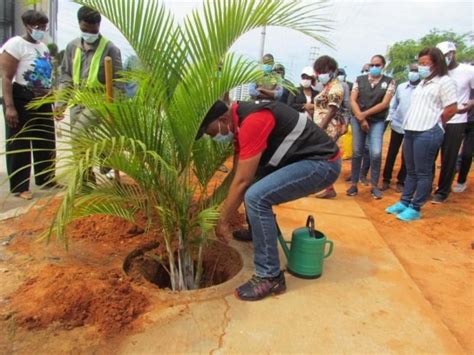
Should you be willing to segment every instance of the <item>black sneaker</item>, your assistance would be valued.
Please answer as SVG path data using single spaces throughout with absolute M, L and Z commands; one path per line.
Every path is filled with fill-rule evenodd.
M 239 287 L 235 291 L 235 296 L 241 300 L 250 301 L 255 301 L 260 300 L 272 294 L 280 294 L 286 291 L 286 284 L 283 271 L 278 276 L 271 278 L 262 278 L 255 275 L 247 282 Z
M 352 180 L 352 176 L 350 175 L 347 177 L 346 177 L 344 181 L 347 182 L 351 182 Z
M 234 239 L 240 241 L 246 242 L 250 242 L 252 241 L 252 237 L 250 231 L 247 229 L 242 229 L 232 232 L 232 234 Z
M 397 191 L 395 192 L 401 193 L 403 192 L 404 186 L 403 184 L 399 183 L 397 183 L 396 186 L 395 190 Z
M 390 187 L 390 183 L 388 182 L 383 182 L 382 185 L 381 189 L 379 190 L 384 191 L 385 191 L 389 189 Z
M 435 194 L 432 199 L 431 202 L 433 204 L 441 204 L 445 202 L 446 198 L 447 197 L 444 197 L 438 194 Z

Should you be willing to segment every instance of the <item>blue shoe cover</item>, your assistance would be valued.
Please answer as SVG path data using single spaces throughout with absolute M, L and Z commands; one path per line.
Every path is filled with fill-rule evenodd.
M 386 212 L 390 214 L 394 214 L 396 215 L 402 212 L 409 207 L 407 206 L 401 202 L 398 202 L 394 204 L 385 209 Z

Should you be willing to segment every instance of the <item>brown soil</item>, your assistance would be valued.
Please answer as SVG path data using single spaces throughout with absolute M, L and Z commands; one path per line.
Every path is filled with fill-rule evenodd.
M 429 202 L 422 208 L 422 220 L 409 223 L 404 223 L 385 213 L 384 209 L 399 200 L 400 194 L 391 189 L 384 192 L 384 199 L 376 201 L 370 195 L 370 188 L 359 185 L 359 194 L 355 199 L 412 278 L 443 321 L 468 353 L 474 353 L 474 303 L 474 288 L 472 284 L 474 273 L 473 255 L 474 229 L 474 175 L 472 169 L 468 179 L 468 189 L 463 193 L 452 193 L 444 204 L 434 205 Z M 350 174 L 350 161 L 344 161 L 341 180 Z M 392 174 L 395 178 L 399 168 L 399 160 Z M 388 133 L 384 138 L 386 150 L 389 139 Z M 437 175 L 434 184 L 439 180 Z M 340 195 L 346 191 L 338 191 Z
M 94 324 L 99 332 L 105 335 L 113 335 L 129 327 L 133 320 L 146 310 L 149 304 L 148 299 L 141 293 L 133 289 L 129 279 L 115 270 L 104 271 L 96 268 L 76 266 L 74 268 L 56 265 L 48 265 L 41 270 L 39 274 L 23 283 L 16 292 L 11 295 L 11 307 L 16 310 L 16 321 L 18 325 L 31 329 L 45 328 L 55 322 L 59 322 L 61 327 L 68 329 L 89 324 Z
M 145 218 L 138 218 L 138 226 L 113 216 L 91 216 L 75 221 L 68 226 L 69 251 L 65 251 L 63 241 L 52 240 L 48 246 L 37 238 L 48 227 L 60 203 L 59 199 L 40 201 L 27 213 L 17 218 L 7 220 L 0 223 L 0 241 L 7 241 L 8 246 L 0 251 L 0 261 L 8 260 L 7 278 L 2 278 L 0 297 L 0 353 L 15 347 L 15 338 L 8 329 L 17 329 L 12 334 L 28 334 L 28 342 L 36 344 L 42 343 L 39 337 L 44 337 L 44 329 L 57 335 L 60 329 L 84 328 L 82 335 L 87 334 L 87 329 L 91 327 L 104 337 L 109 338 L 139 326 L 141 317 L 150 305 L 151 288 L 127 276 L 122 269 L 124 259 L 132 250 L 160 240 L 159 226 L 153 226 L 150 231 L 144 232 Z M 221 283 L 234 275 L 240 270 L 242 262 L 236 251 L 219 247 L 220 243 L 213 243 L 214 247 L 204 253 L 205 267 L 214 274 L 203 277 L 203 286 Z M 238 214 L 232 220 L 235 227 L 245 218 Z M 17 338 L 17 342 L 25 344 L 24 338 Z M 153 307 L 160 306 L 155 299 Z M 63 340 L 68 336 L 62 335 Z

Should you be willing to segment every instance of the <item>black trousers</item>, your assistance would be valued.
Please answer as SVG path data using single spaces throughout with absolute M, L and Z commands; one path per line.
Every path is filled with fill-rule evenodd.
M 456 171 L 456 165 L 459 151 L 465 132 L 468 123 L 455 123 L 453 124 L 447 124 L 445 128 L 445 133 L 443 142 L 441 148 L 441 169 L 438 184 L 438 188 L 435 193 L 446 199 L 451 191 L 451 187 Z
M 384 168 L 383 173 L 383 182 L 390 183 L 393 171 L 394 165 L 402 143 L 404 135 L 397 132 L 392 129 L 390 136 L 390 140 Z M 406 168 L 403 154 L 402 150 L 401 159 L 401 167 L 397 176 L 397 183 L 404 185 L 406 174 Z
M 55 137 L 54 120 L 51 113 L 52 109 L 50 104 L 44 105 L 36 110 L 29 110 L 25 107 L 34 99 L 33 93 L 18 84 L 13 84 L 13 99 L 16 110 L 18 114 L 19 123 L 17 127 L 13 128 L 5 124 L 6 139 L 14 139 L 6 142 L 6 160 L 11 192 L 18 193 L 29 190 L 29 184 L 31 168 L 31 155 L 33 155 L 35 183 L 38 185 L 43 185 L 54 180 L 55 160 Z M 4 111 L 5 114 L 5 105 L 3 105 Z
M 472 162 L 472 157 L 474 150 L 474 121 L 469 121 L 466 126 L 465 135 L 463 146 L 461 154 L 461 161 L 458 176 L 457 182 L 463 184 L 466 182 L 468 174 L 470 170 Z

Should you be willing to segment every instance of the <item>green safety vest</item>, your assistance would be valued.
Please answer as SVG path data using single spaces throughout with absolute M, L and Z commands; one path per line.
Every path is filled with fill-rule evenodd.
M 98 87 L 102 85 L 98 79 L 99 70 L 100 66 L 100 62 L 106 47 L 108 40 L 103 37 L 101 37 L 97 48 L 93 56 L 89 70 L 87 79 L 84 86 L 91 88 Z M 77 46 L 73 62 L 73 84 L 78 87 L 81 83 L 81 72 L 82 54 L 82 50 Z

